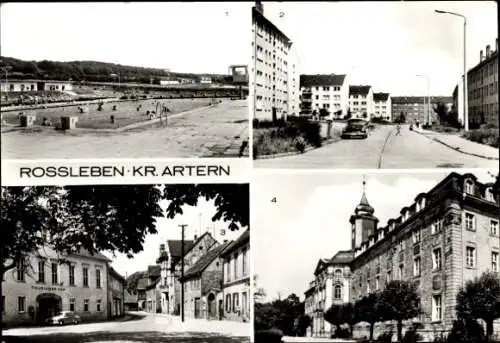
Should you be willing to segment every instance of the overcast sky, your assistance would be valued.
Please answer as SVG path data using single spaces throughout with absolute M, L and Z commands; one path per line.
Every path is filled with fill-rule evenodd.
M 397 95 L 426 95 L 427 89 L 425 78 L 415 76 L 422 73 L 430 78 L 430 95 L 452 95 L 453 90 L 463 73 L 463 19 L 455 16 L 434 13 L 434 8 L 464 14 L 467 18 L 467 64 L 469 69 L 479 62 L 480 49 L 484 50 L 488 43 L 494 51 L 498 31 L 497 20 L 497 3 L 492 1 L 456 2 L 414 2 L 394 1 L 390 2 L 264 2 L 264 15 L 273 22 L 294 42 L 298 55 L 302 74 L 325 74 L 334 73 L 351 75 L 351 84 L 365 84 L 374 86 L 374 91 L 391 93 Z
M 1 5 L 1 55 L 26 60 L 41 60 L 45 59 L 60 61 L 91 60 L 135 66 L 165 68 L 178 72 L 213 73 L 226 74 L 230 64 L 247 64 L 250 58 L 250 39 L 251 3 L 137 3 L 117 3 L 10 3 Z
M 104 254 L 113 260 L 111 266 L 124 276 L 129 275 L 137 271 L 142 271 L 147 269 L 148 265 L 152 265 L 156 264 L 156 260 L 159 256 L 159 245 L 166 242 L 166 240 L 181 240 L 181 229 L 178 225 L 187 224 L 188 226 L 185 230 L 185 239 L 192 239 L 195 234 L 199 236 L 208 230 L 221 244 L 225 239 L 229 240 L 233 240 L 243 233 L 245 229 L 241 229 L 233 232 L 227 229 L 229 223 L 219 221 L 214 223 L 210 220 L 216 211 L 213 201 L 207 201 L 201 197 L 196 207 L 186 206 L 183 207 L 184 215 L 177 215 L 174 219 L 160 218 L 157 221 L 158 234 L 154 235 L 148 235 L 143 246 L 143 252 L 135 255 L 133 259 L 129 259 L 125 255 L 119 254 L 115 257 L 106 252 Z M 169 201 L 161 201 L 162 208 L 166 208 Z M 225 234 L 221 236 L 221 229 L 225 229 Z
M 351 171 L 347 173 L 317 172 L 296 172 L 265 173 L 261 172 L 255 176 L 251 185 L 252 230 L 251 241 L 254 264 L 254 272 L 257 276 L 258 287 L 262 287 L 266 290 L 269 300 L 275 299 L 280 292 L 282 299 L 293 292 L 303 299 L 304 294 L 314 277 L 313 273 L 319 258 L 330 258 L 339 250 L 349 250 L 351 246 L 351 232 L 349 218 L 361 199 L 363 174 L 359 171 Z M 402 207 L 412 204 L 416 194 L 428 191 L 450 173 L 443 171 L 434 171 L 425 173 L 390 173 L 366 174 L 366 192 L 369 203 L 375 210 L 374 214 L 380 221 L 380 226 L 385 226 L 388 219 L 397 217 Z M 474 172 L 481 182 L 494 182 L 486 171 Z M 271 202 L 275 196 L 277 202 Z

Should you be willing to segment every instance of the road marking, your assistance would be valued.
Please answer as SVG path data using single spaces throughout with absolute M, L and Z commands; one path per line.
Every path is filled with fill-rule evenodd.
M 394 130 L 390 130 L 386 137 L 380 154 L 377 168 L 380 169 L 381 169 L 382 161 L 384 152 L 388 141 L 393 131 Z

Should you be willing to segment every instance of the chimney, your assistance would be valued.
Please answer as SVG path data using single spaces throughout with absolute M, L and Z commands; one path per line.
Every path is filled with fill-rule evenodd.
M 489 58 L 490 56 L 490 45 L 487 45 L 486 48 L 486 58 Z
M 264 13 L 263 5 L 261 1 L 257 1 L 256 0 L 255 5 L 256 10 L 258 10 L 261 14 L 265 14 Z
M 197 234 L 194 234 L 194 241 L 196 241 L 198 237 Z
M 481 50 L 480 53 L 480 62 L 482 62 L 484 58 L 483 54 L 483 50 Z

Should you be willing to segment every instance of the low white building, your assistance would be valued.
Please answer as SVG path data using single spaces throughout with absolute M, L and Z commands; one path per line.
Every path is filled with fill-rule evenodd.
M 212 81 L 211 77 L 206 76 L 202 76 L 201 78 L 200 76 L 200 81 L 198 81 L 202 84 L 211 84 L 212 82 Z
M 160 85 L 164 86 L 167 85 L 179 85 L 180 83 L 180 81 L 178 80 L 160 80 Z
M 349 87 L 347 75 L 335 75 L 337 74 L 323 75 L 318 74 L 316 75 L 300 75 L 300 82 L 301 115 L 305 115 L 320 114 L 321 109 L 327 114 L 328 119 L 343 118 L 346 114 L 348 109 Z
M 61 92 L 70 91 L 74 88 L 72 82 L 68 81 L 56 81 L 34 80 L 8 80 L 7 82 L 3 81 L 0 84 L 0 88 L 1 92 L 27 92 L 48 91 L 52 91 Z

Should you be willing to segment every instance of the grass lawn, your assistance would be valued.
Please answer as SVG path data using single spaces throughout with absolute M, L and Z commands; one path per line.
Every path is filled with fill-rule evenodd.
M 272 137 L 271 132 L 275 129 L 255 129 L 254 127 L 253 132 L 254 141 L 253 144 L 254 156 L 267 155 L 271 155 L 281 153 L 294 152 L 298 151 L 294 144 L 294 138 L 288 137 L 287 138 L 281 137 Z
M 68 333 L 44 335 L 38 335 L 18 337 L 6 336 L 3 339 L 5 343 L 79 343 L 113 341 L 117 343 L 121 342 L 134 343 L 161 343 L 165 342 L 172 343 L 245 343 L 250 342 L 249 337 L 231 337 L 195 332 L 173 333 L 165 333 L 153 331 L 147 331 L 143 332 L 130 332 L 116 333 L 104 332 L 82 333 Z
M 126 101 L 114 103 L 105 103 L 101 111 L 97 110 L 98 104 L 84 105 L 81 106 L 88 108 L 88 113 L 79 113 L 78 106 L 57 107 L 44 109 L 15 111 L 3 113 L 3 119 L 10 124 L 19 124 L 18 113 L 21 112 L 26 115 L 36 115 L 35 125 L 41 125 L 44 117 L 55 125 L 59 125 L 61 116 L 79 116 L 77 128 L 101 129 L 112 129 L 122 127 L 130 124 L 150 120 L 145 111 L 156 111 L 155 100 L 150 100 L 130 101 Z M 170 111 L 169 114 L 173 114 L 182 112 L 209 105 L 211 99 L 165 99 L 159 100 L 159 104 L 165 104 Z M 112 114 L 115 118 L 115 123 L 112 124 L 110 118 Z M 112 109 L 115 104 L 117 107 L 117 111 Z M 141 104 L 142 106 L 138 111 L 137 109 Z

